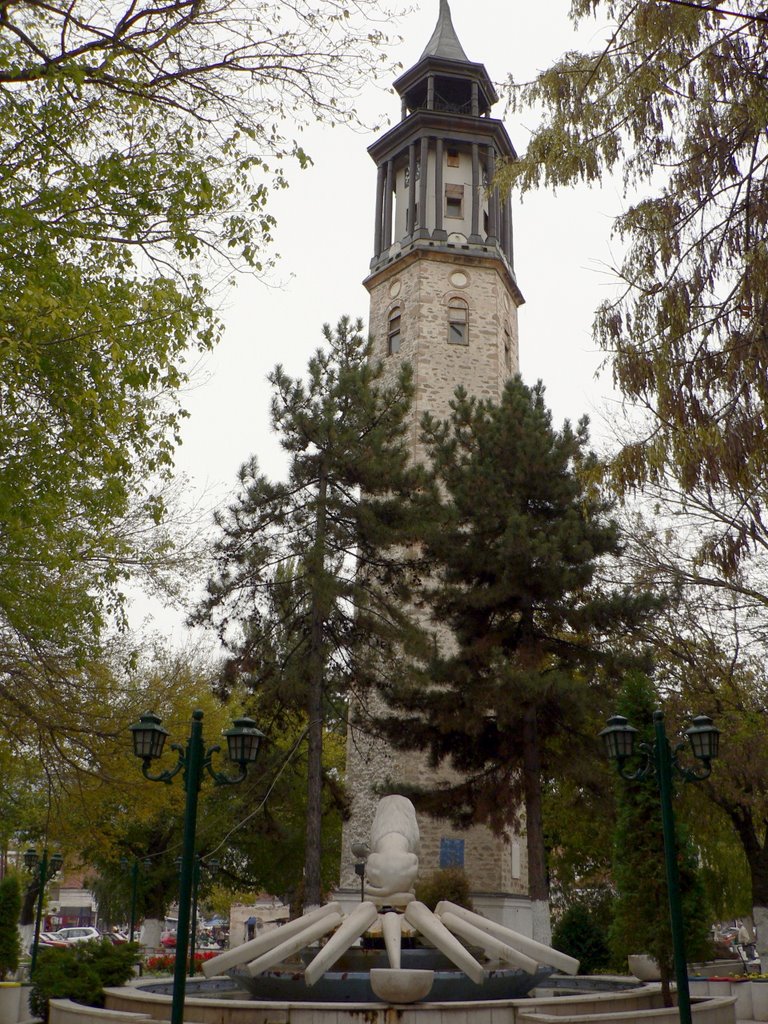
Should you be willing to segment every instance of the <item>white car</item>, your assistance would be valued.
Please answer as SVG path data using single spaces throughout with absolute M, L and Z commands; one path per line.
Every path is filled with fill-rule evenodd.
M 97 940 L 101 939 L 101 934 L 96 928 L 89 926 L 80 926 L 76 927 L 65 927 L 58 930 L 55 934 L 70 944 Z

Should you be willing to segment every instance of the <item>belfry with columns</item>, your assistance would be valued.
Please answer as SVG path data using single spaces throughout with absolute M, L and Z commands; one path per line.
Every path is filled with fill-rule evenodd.
M 375 340 L 376 354 L 394 374 L 404 359 L 413 366 L 415 393 L 412 411 L 411 444 L 414 459 L 423 458 L 417 428 L 424 412 L 443 418 L 458 385 L 481 398 L 499 398 L 505 382 L 518 371 L 517 309 L 524 301 L 514 274 L 511 201 L 492 185 L 498 164 L 517 158 L 504 124 L 490 115 L 498 97 L 485 66 L 469 61 L 454 29 L 447 0 L 441 0 L 437 25 L 418 62 L 393 83 L 401 99 L 401 120 L 367 149 L 377 167 L 373 255 L 365 285 L 370 294 L 370 332 Z M 469 876 L 475 909 L 508 926 L 531 935 L 525 842 L 513 833 L 497 838 L 483 825 L 459 832 L 446 821 L 421 817 L 419 823 L 421 834 L 420 874 L 428 874 L 439 867 L 462 866 Z M 350 727 L 347 754 L 347 785 L 352 799 L 351 816 L 344 828 L 339 898 L 359 899 L 360 887 L 352 845 L 367 839 L 379 793 L 376 788 L 387 781 L 422 782 L 426 773 L 435 774 L 419 753 L 402 753 Z

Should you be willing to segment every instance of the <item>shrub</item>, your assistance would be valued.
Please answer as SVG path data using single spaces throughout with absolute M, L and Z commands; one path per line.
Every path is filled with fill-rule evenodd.
M 599 909 L 584 902 L 576 902 L 569 907 L 553 930 L 552 939 L 553 947 L 579 960 L 581 975 L 611 970 L 611 953 L 608 943 L 605 916 Z
M 48 1021 L 48 1001 L 52 998 L 66 998 L 92 1006 L 103 1006 L 103 988 L 123 985 L 133 974 L 133 965 L 137 959 L 139 948 L 135 942 L 116 945 L 106 942 L 95 941 L 76 945 L 65 949 L 49 949 L 41 951 L 37 961 L 29 1003 L 32 1014 Z
M 470 895 L 470 885 L 467 873 L 460 867 L 451 867 L 436 870 L 426 878 L 417 883 L 415 891 L 417 899 L 424 903 L 429 909 L 433 910 L 441 900 L 448 900 L 470 910 L 474 909 Z
M 21 950 L 18 926 L 22 900 L 19 882 L 16 876 L 9 874 L 0 881 L 0 981 L 5 980 L 9 975 L 13 976 L 18 968 Z

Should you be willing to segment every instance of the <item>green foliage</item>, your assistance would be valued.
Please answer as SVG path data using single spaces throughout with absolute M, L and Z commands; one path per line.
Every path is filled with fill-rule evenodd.
M 446 900 L 471 910 L 473 909 L 470 882 L 464 869 L 457 867 L 449 867 L 435 870 L 427 877 L 416 882 L 415 897 L 423 903 L 433 911 L 441 900 Z
M 593 758 L 592 718 L 596 701 L 604 700 L 609 678 L 602 669 L 611 663 L 610 631 L 620 628 L 627 644 L 633 628 L 654 603 L 641 591 L 633 594 L 595 582 L 599 564 L 619 553 L 620 543 L 609 500 L 591 483 L 597 463 L 588 449 L 587 424 L 554 430 L 540 384 L 530 390 L 518 379 L 508 382 L 499 405 L 457 392 L 449 421 L 424 420 L 424 437 L 435 474 L 430 499 L 436 519 L 425 528 L 424 549 L 431 570 L 423 593 L 434 621 L 451 629 L 456 643 L 436 650 L 414 679 L 393 679 L 384 692 L 392 712 L 379 723 L 395 747 L 425 750 L 433 764 L 448 762 L 461 780 L 428 793 L 411 791 L 420 808 L 444 817 L 447 809 L 458 825 L 486 820 L 501 833 L 524 803 L 529 844 L 529 872 L 537 899 L 545 898 L 546 877 L 541 819 L 542 780 L 559 773 L 577 773 L 580 760 Z M 568 758 L 553 757 L 560 736 L 569 736 Z
M 411 499 L 420 478 L 419 470 L 408 466 L 407 418 L 413 391 L 411 368 L 403 366 L 393 382 L 385 382 L 382 363 L 373 361 L 371 343 L 362 335 L 362 323 L 342 316 L 335 329 L 323 327 L 324 346 L 310 359 L 306 381 L 290 378 L 279 365 L 269 377 L 274 389 L 271 420 L 290 459 L 287 482 L 275 484 L 259 473 L 255 457 L 242 466 L 235 502 L 215 519 L 219 535 L 213 548 L 216 570 L 193 621 L 216 626 L 230 656 L 221 680 L 224 693 L 235 685 L 256 692 L 263 716 L 277 728 L 306 723 L 307 748 L 306 859 L 305 886 L 309 903 L 320 902 L 322 790 L 333 784 L 329 775 L 323 780 L 322 750 L 324 721 L 346 721 L 344 698 L 349 685 L 364 690 L 387 672 L 401 673 L 404 654 L 417 633 L 401 610 L 414 560 L 405 546 L 415 534 L 415 504 Z
M 543 795 L 543 821 L 554 912 L 563 911 L 573 903 L 581 902 L 583 891 L 601 891 L 610 877 L 612 836 L 614 824 L 613 801 L 610 796 L 611 782 L 606 766 L 596 753 L 590 762 L 586 757 L 579 768 L 578 778 L 558 778 L 549 780 Z M 563 759 L 568 758 L 566 737 L 563 743 L 556 745 Z M 596 718 L 591 731 L 596 736 L 605 723 Z
M 617 782 L 617 815 L 614 851 L 614 880 L 617 891 L 610 940 L 615 958 L 622 961 L 630 953 L 645 953 L 653 957 L 659 965 L 663 984 L 668 985 L 673 972 L 673 959 L 659 792 L 656 780 L 634 780 Z M 684 928 L 686 955 L 691 960 L 706 959 L 711 950 L 708 938 L 711 917 L 697 863 L 696 851 L 686 831 L 678 824 L 676 828 L 677 859 Z M 641 673 L 630 673 L 624 681 L 619 709 L 638 730 L 637 742 L 654 743 L 652 716 L 658 696 L 651 681 Z
M 180 398 L 196 355 L 211 349 L 220 334 L 212 294 L 233 270 L 262 271 L 267 263 L 274 221 L 267 208 L 272 189 L 285 187 L 285 161 L 307 165 L 307 154 L 280 135 L 280 122 L 353 120 L 355 89 L 379 64 L 386 37 L 366 19 L 379 13 L 378 0 L 364 0 L 342 13 L 333 0 L 297 5 L 286 0 L 247 6 L 228 0 L 212 5 L 128 3 L 96 8 L 84 0 L 66 6 L 30 1 L 4 9 L 0 22 L 0 601 L 0 711 L 4 727 L 19 743 L 49 745 L 49 736 L 69 738 L 79 753 L 70 759 L 82 771 L 83 718 L 109 703 L 90 678 L 107 622 L 121 613 L 126 578 L 167 584 L 170 537 L 157 529 L 165 513 L 163 493 L 185 413 Z M 50 760 L 60 760 L 60 746 L 50 743 Z M 96 722 L 90 732 L 108 731 L 106 723 Z
M 610 921 L 610 898 L 605 898 L 598 902 L 581 900 L 571 904 L 554 927 L 552 935 L 552 946 L 580 961 L 579 973 L 583 974 L 604 973 L 612 968 L 611 954 L 607 938 Z
M 34 1016 L 48 1020 L 48 1001 L 53 998 L 66 998 L 91 1006 L 103 1006 L 103 988 L 121 986 L 133 976 L 133 966 L 139 954 L 139 946 L 135 942 L 117 945 L 104 941 L 80 943 L 65 949 L 54 949 L 42 950 L 38 958 L 29 1001 L 30 1009 Z
M 768 350 L 765 327 L 768 304 L 768 182 L 764 132 L 768 110 L 765 87 L 768 24 L 760 0 L 733 0 L 726 13 L 709 4 L 638 3 L 633 0 L 575 0 L 570 9 L 575 21 L 593 16 L 610 21 L 605 44 L 588 53 L 568 53 L 525 86 L 510 84 L 509 93 L 518 106 L 535 105 L 545 113 L 522 161 L 507 167 L 507 180 L 529 187 L 601 180 L 609 171 L 621 171 L 626 188 L 625 211 L 614 224 L 625 246 L 619 297 L 598 308 L 595 325 L 596 340 L 609 355 L 616 382 L 633 407 L 649 414 L 612 463 L 612 482 L 623 491 L 672 478 L 708 510 L 714 528 L 699 532 L 700 554 L 732 578 L 742 557 L 765 546 L 764 508 L 768 475 Z
M 0 880 L 0 982 L 15 973 L 18 967 L 21 949 L 18 927 L 22 902 L 21 889 L 18 877 L 14 874 L 8 874 Z

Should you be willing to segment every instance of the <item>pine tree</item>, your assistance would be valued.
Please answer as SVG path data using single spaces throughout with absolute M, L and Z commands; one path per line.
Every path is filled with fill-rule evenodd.
M 616 958 L 620 960 L 633 953 L 644 953 L 653 957 L 659 965 L 665 1004 L 671 1006 L 670 983 L 673 976 L 673 954 L 666 875 L 664 869 L 664 845 L 658 787 L 652 779 L 634 781 L 621 780 L 617 785 L 618 806 L 614 845 L 614 880 L 617 891 L 610 940 Z M 677 863 L 685 933 L 685 946 L 688 959 L 706 958 L 708 951 L 708 915 L 703 883 L 692 844 L 684 829 L 678 824 L 676 828 Z M 635 742 L 654 743 L 653 714 L 657 701 L 656 689 L 646 675 L 636 672 L 627 674 L 620 696 L 619 710 L 639 732 Z
M 417 634 L 400 608 L 415 555 L 409 544 L 414 535 L 417 485 L 422 471 L 408 465 L 407 420 L 412 395 L 411 370 L 405 365 L 392 385 L 383 385 L 381 364 L 371 361 L 371 347 L 362 334 L 362 322 L 343 317 L 335 329 L 322 328 L 326 344 L 309 361 L 307 381 L 290 378 L 279 365 L 268 378 L 273 385 L 272 420 L 290 460 L 287 481 L 275 484 L 259 473 L 255 458 L 241 467 L 237 499 L 215 521 L 220 534 L 213 548 L 217 568 L 194 620 L 216 625 L 231 654 L 226 681 L 242 679 L 276 707 L 305 714 L 308 740 L 308 783 L 305 864 L 305 903 L 320 903 L 322 752 L 323 725 L 329 713 L 341 722 L 345 717 L 339 703 L 351 686 L 364 691 L 379 674 L 402 662 Z
M 599 686 L 600 668 L 607 658 L 600 641 L 608 630 L 629 625 L 651 604 L 648 598 L 596 586 L 596 572 L 602 559 L 619 554 L 620 538 L 607 501 L 588 481 L 595 459 L 589 452 L 586 420 L 575 431 L 566 423 L 561 431 L 553 430 L 541 383 L 529 390 L 518 378 L 508 384 L 498 405 L 457 392 L 448 421 L 424 420 L 424 436 L 434 473 L 432 500 L 439 514 L 426 535 L 425 550 L 432 574 L 423 594 L 434 621 L 450 629 L 414 680 L 396 680 L 384 692 L 392 712 L 379 723 L 397 748 L 426 750 L 433 764 L 450 764 L 460 779 L 427 792 L 411 790 L 421 809 L 445 817 L 447 808 L 457 825 L 485 821 L 499 831 L 516 820 L 520 805 L 524 806 L 531 898 L 541 902 L 541 927 L 546 930 L 547 879 L 541 809 L 543 782 L 554 769 L 552 746 L 563 733 L 569 734 L 569 762 L 590 745 L 592 729 L 584 725 Z

